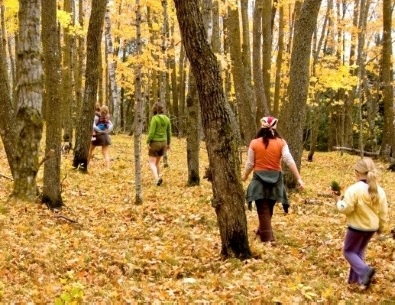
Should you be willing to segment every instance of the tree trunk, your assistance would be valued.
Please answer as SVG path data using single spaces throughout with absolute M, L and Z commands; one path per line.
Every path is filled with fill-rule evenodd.
M 275 89 L 273 101 L 273 116 L 277 117 L 279 115 L 280 95 L 280 91 L 282 86 L 281 77 L 283 72 L 282 69 L 283 60 L 284 46 L 284 10 L 283 5 L 280 5 L 279 10 L 279 23 L 278 28 L 279 26 L 278 35 L 278 49 L 276 61 L 276 68 L 275 85 Z
M 272 0 L 263 0 L 262 3 L 262 65 L 263 87 L 265 93 L 266 105 L 268 112 L 263 114 L 267 115 L 271 113 L 271 96 L 270 94 L 271 82 L 270 73 L 271 75 L 272 49 L 272 25 L 271 27 L 272 16 L 271 14 L 273 5 L 272 4 Z
M 251 102 L 253 98 L 253 94 L 251 86 L 245 77 L 244 66 L 243 67 L 241 48 L 240 36 L 239 16 L 238 9 L 228 9 L 229 14 L 227 23 L 228 27 L 228 32 L 233 36 L 229 38 L 229 43 L 232 66 L 231 70 L 234 82 L 237 105 L 241 128 L 242 138 L 246 146 L 256 136 L 257 127 L 255 123 L 255 116 L 252 110 Z
M 63 69 L 62 73 L 63 77 L 62 83 L 63 91 L 62 114 L 63 116 L 62 120 L 62 124 L 64 129 L 64 134 L 68 136 L 71 140 L 73 135 L 73 126 L 72 122 L 73 112 L 72 107 L 74 99 L 73 96 L 72 69 L 73 65 L 72 63 L 73 41 L 73 37 L 67 26 L 64 30 L 64 45 L 62 54 L 63 64 Z M 72 0 L 64 0 L 64 10 L 69 13 L 73 14 Z
M 216 212 L 221 237 L 222 247 L 221 253 L 226 257 L 233 255 L 240 258 L 251 258 L 251 253 L 248 242 L 244 192 L 240 180 L 240 170 L 238 160 L 238 149 L 235 143 L 234 134 L 231 126 L 230 117 L 226 110 L 224 94 L 217 59 L 206 41 L 202 19 L 196 0 L 185 1 L 181 0 L 175 0 L 176 9 L 183 42 L 196 80 L 198 91 L 210 167 L 213 195 L 212 204 Z
M 300 168 L 303 150 L 303 131 L 306 113 L 306 108 L 309 80 L 309 75 L 312 35 L 316 28 L 317 18 L 321 3 L 321 0 L 306 0 L 303 4 L 298 18 L 295 23 L 295 30 L 292 55 L 291 54 L 290 81 L 288 91 L 289 99 L 288 103 L 283 106 L 284 114 L 280 122 L 281 126 L 281 130 L 284 130 L 284 135 L 287 140 L 292 153 L 298 168 Z M 295 178 L 287 167 L 286 171 L 287 175 L 286 183 L 288 187 L 295 188 L 296 184 Z
M 178 91 L 179 111 L 178 121 L 179 127 L 178 125 L 179 133 L 179 137 L 183 137 L 185 134 L 185 124 L 186 126 L 185 119 L 185 91 L 187 75 L 186 70 L 186 63 L 187 61 L 185 57 L 185 49 L 183 45 L 181 45 L 180 55 L 179 60 L 179 67 L 178 88 L 177 93 Z
M 250 32 L 249 20 L 248 5 L 249 0 L 240 0 L 240 5 L 242 33 L 242 61 L 244 68 L 244 73 L 248 86 L 252 86 L 252 70 L 251 55 Z M 255 109 L 256 106 L 254 100 L 252 98 L 251 103 L 252 109 Z
M 189 78 L 189 89 L 186 102 L 187 110 L 187 154 L 188 176 L 188 181 L 187 183 L 189 186 L 200 185 L 199 162 L 200 143 L 199 130 L 200 119 L 199 102 L 197 91 L 196 84 L 194 76 L 191 74 Z
M 160 102 L 164 105 L 168 114 L 169 112 L 166 98 L 167 94 L 167 79 L 168 81 L 167 72 L 167 60 L 168 56 L 167 47 L 167 37 L 168 27 L 167 0 L 161 0 L 162 7 L 163 23 L 161 36 L 162 38 L 161 51 L 162 49 L 162 70 L 160 73 Z M 169 166 L 168 161 L 168 154 L 165 150 L 163 157 L 164 168 Z
M 172 125 L 172 132 L 174 136 L 179 136 L 179 124 L 180 120 L 179 105 L 179 96 L 177 80 L 177 73 L 176 58 L 173 54 L 169 64 L 170 65 L 171 77 L 170 75 L 171 82 L 172 102 L 172 106 L 173 120 L 171 121 Z M 170 45 L 171 53 L 174 54 L 176 53 L 175 43 L 174 30 L 174 23 L 177 21 L 172 20 L 171 29 L 172 37 L 171 35 Z
M 256 123 L 258 127 L 260 124 L 259 122 L 262 117 L 270 114 L 270 112 L 267 101 L 267 97 L 265 93 L 264 78 L 263 80 L 262 65 L 261 57 L 262 51 L 262 20 L 263 0 L 259 0 L 255 2 L 255 6 L 253 16 L 253 68 L 254 86 L 256 110 Z
M 57 110 L 61 108 L 61 100 L 60 96 L 61 84 L 61 69 L 59 41 L 56 13 L 57 13 L 57 0 L 41 0 L 44 8 L 45 4 L 45 12 L 42 12 L 42 29 L 44 57 L 45 87 L 45 95 L 47 103 L 46 136 L 45 152 L 47 156 L 53 150 L 52 157 L 44 163 L 44 185 L 43 189 L 42 202 L 47 204 L 50 208 L 57 208 L 63 205 L 61 194 L 60 176 L 61 154 L 61 148 L 60 150 L 62 132 L 61 125 L 61 112 Z
M 16 153 L 14 173 L 14 187 L 12 196 L 17 199 L 31 201 L 35 200 L 37 193 L 36 178 L 39 167 L 38 159 L 43 127 L 43 120 L 41 111 L 42 103 L 43 75 L 41 59 L 41 0 L 20 0 L 18 17 L 19 25 L 19 39 L 17 47 L 18 82 L 17 93 L 17 102 L 18 108 L 16 116 Z
M 10 169 L 12 175 L 14 178 L 14 169 L 15 165 L 14 161 L 16 156 L 16 146 L 17 132 L 15 120 L 15 113 L 11 96 L 12 88 L 9 87 L 8 68 L 6 62 L 6 54 L 2 53 L 0 57 L 0 94 L 1 98 L 0 105 L 0 115 L 2 118 L 0 121 L 0 134 L 4 147 Z M 3 39 L 1 39 L 0 44 L 3 45 Z M 3 50 L 3 47 L 0 48 Z
M 112 122 L 115 126 L 119 125 L 119 109 L 118 90 L 116 80 L 116 63 L 114 59 L 114 51 L 112 39 L 111 26 L 110 13 L 108 8 L 105 17 L 105 37 L 107 54 L 108 70 L 108 77 L 110 90 L 109 95 L 109 100 L 108 104 L 111 106 L 110 110 Z
M 393 85 L 392 87 L 393 80 L 392 57 L 392 40 L 391 36 L 392 22 L 392 13 L 391 0 L 383 0 L 383 42 L 381 68 L 381 75 L 383 87 L 382 92 L 383 92 L 384 110 L 384 125 L 382 146 L 381 153 L 387 157 L 392 153 L 392 157 L 395 157 L 394 111 L 393 104 L 394 106 L 393 97 Z
M 141 137 L 143 129 L 144 117 L 143 111 L 144 107 L 141 89 L 142 83 L 141 85 L 142 77 L 141 68 L 141 64 L 137 64 L 135 70 L 135 100 L 134 133 L 134 141 L 135 173 L 135 185 L 136 187 L 135 204 L 143 204 L 142 189 L 141 164 Z M 137 56 L 141 56 L 141 46 L 142 42 L 141 37 L 141 11 L 140 0 L 136 0 L 136 50 Z
M 80 113 L 82 107 L 83 91 L 83 77 L 85 70 L 85 47 L 84 49 L 85 38 L 80 36 L 77 39 L 78 45 L 76 51 L 77 58 L 76 63 L 76 69 L 74 70 L 75 76 L 75 105 L 76 113 Z M 79 9 L 78 20 L 81 27 L 84 25 L 84 11 L 83 0 L 78 0 Z M 70 139 L 72 139 L 74 135 L 70 135 Z M 73 124 L 74 127 L 78 124 Z M 78 118 L 73 118 L 76 119 Z
M 86 79 L 84 92 L 83 105 L 81 110 L 79 124 L 76 129 L 76 145 L 74 153 L 73 166 L 86 173 L 88 166 L 88 155 L 90 144 L 94 114 L 94 109 L 97 98 L 97 96 L 100 72 L 98 68 L 100 53 L 100 46 L 103 30 L 104 18 L 106 10 L 107 0 L 95 0 L 92 4 L 92 9 L 88 27 L 87 40 L 87 55 L 85 79 Z

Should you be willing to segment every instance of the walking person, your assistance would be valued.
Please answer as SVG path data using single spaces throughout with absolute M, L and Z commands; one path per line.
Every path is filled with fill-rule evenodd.
M 171 135 L 171 123 L 169 118 L 164 113 L 164 107 L 162 103 L 156 102 L 153 106 L 152 110 L 154 114 L 150 122 L 149 133 L 147 138 L 147 142 L 149 159 L 149 165 L 154 177 L 156 186 L 159 186 L 164 182 L 160 174 L 160 161 L 165 152 L 170 149 Z
M 336 192 L 332 192 L 338 211 L 346 215 L 347 223 L 347 229 L 344 242 L 343 254 L 350 265 L 350 270 L 348 279 L 348 283 L 360 285 L 362 289 L 367 289 L 370 285 L 373 277 L 375 273 L 375 269 L 367 265 L 365 261 L 365 252 L 368 244 L 375 232 L 380 233 L 386 231 L 388 220 L 388 205 L 385 193 L 383 189 L 377 182 L 377 171 L 374 163 L 371 158 L 362 158 L 354 166 L 356 182 L 347 188 L 343 196 Z
M 259 222 L 259 226 L 256 233 L 260 238 L 262 242 L 273 242 L 275 239 L 273 232 L 271 223 L 275 202 L 281 202 L 286 213 L 288 212 L 289 203 L 284 184 L 281 162 L 283 160 L 287 165 L 297 180 L 300 187 L 304 188 L 304 183 L 300 175 L 295 162 L 290 152 L 286 141 L 280 135 L 276 129 L 278 121 L 276 118 L 270 116 L 261 118 L 261 127 L 256 136 L 250 143 L 244 173 L 242 177 L 242 181 L 246 181 L 250 173 L 253 171 L 253 177 L 247 189 L 246 199 L 250 206 L 253 201 L 255 201 Z
M 90 146 L 88 160 L 90 161 L 92 157 L 93 151 L 97 146 L 102 146 L 102 152 L 105 163 L 106 169 L 109 170 L 110 168 L 110 162 L 109 147 L 111 144 L 110 132 L 113 130 L 113 124 L 110 119 L 109 111 L 108 106 L 104 105 L 100 107 L 100 113 L 95 112 L 95 115 L 93 125 L 93 130 L 94 134 Z

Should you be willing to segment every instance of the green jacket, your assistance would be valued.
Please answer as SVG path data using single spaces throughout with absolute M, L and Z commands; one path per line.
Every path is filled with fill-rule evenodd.
M 152 117 L 150 124 L 149 132 L 147 140 L 147 144 L 149 144 L 154 141 L 159 142 L 166 141 L 168 146 L 169 144 L 170 146 L 171 134 L 171 125 L 170 120 L 166 115 L 162 114 L 157 114 Z

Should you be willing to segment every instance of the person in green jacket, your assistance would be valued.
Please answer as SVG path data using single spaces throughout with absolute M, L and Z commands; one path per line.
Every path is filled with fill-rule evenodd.
M 162 103 L 156 102 L 153 106 L 152 110 L 154 115 L 153 116 L 150 123 L 149 132 L 147 139 L 148 150 L 149 160 L 149 164 L 150 168 L 154 175 L 156 185 L 159 186 L 164 182 L 160 175 L 160 170 L 159 163 L 161 158 L 166 151 L 170 149 L 171 133 L 171 123 L 169 117 L 164 114 L 164 107 Z

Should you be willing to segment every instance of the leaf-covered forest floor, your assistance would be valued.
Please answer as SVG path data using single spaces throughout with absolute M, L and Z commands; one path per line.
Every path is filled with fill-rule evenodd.
M 262 258 L 243 261 L 236 259 L 222 260 L 219 254 L 221 243 L 214 210 L 210 205 L 211 184 L 202 178 L 201 186 L 187 187 L 186 144 L 184 139 L 173 139 L 172 149 L 169 153 L 169 167 L 163 170 L 164 184 L 159 187 L 155 186 L 148 166 L 147 153 L 143 148 L 143 205 L 134 206 L 134 155 L 132 138 L 125 135 L 115 135 L 110 149 L 112 168 L 108 173 L 104 169 L 100 148 L 96 151 L 88 174 L 81 174 L 71 168 L 72 154 L 62 157 L 62 183 L 65 208 L 55 214 L 39 203 L 18 203 L 7 200 L 12 188 L 12 182 L 0 177 L 0 223 L 1 231 L 0 254 L 0 302 L 5 303 L 51 303 L 65 301 L 77 303 L 134 303 L 138 302 L 217 303 L 243 303 L 256 304 L 271 302 L 288 304 L 312 302 L 321 303 L 362 303 L 395 302 L 395 242 L 390 235 L 375 236 L 368 248 L 366 261 L 377 269 L 373 284 L 366 293 L 349 289 L 346 283 L 349 267 L 342 255 L 342 247 L 345 230 L 345 217 L 336 212 L 332 199 L 321 195 L 328 193 L 331 180 L 338 180 L 343 187 L 354 181 L 353 166 L 358 157 L 337 152 L 315 154 L 314 162 L 302 161 L 302 175 L 306 184 L 305 191 L 290 194 L 291 207 L 289 215 L 283 214 L 281 206 L 276 204 L 273 225 L 277 243 L 273 246 L 263 244 L 255 237 L 254 230 L 257 226 L 256 211 L 247 211 L 248 237 L 252 252 Z M 379 163 L 381 185 L 385 187 L 390 205 L 391 228 L 395 226 L 393 204 L 395 200 L 394 173 L 386 171 L 386 164 Z M 3 148 L 0 143 L 0 173 L 10 176 Z M 202 142 L 200 164 L 201 178 L 208 163 L 204 143 Z M 42 185 L 43 167 L 39 171 L 38 185 Z

